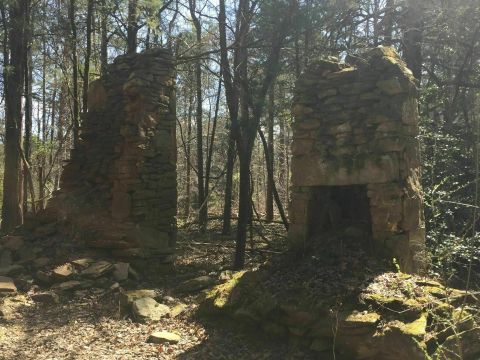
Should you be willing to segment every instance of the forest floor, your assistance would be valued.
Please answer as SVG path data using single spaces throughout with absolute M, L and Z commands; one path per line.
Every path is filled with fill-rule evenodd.
M 204 275 L 217 277 L 231 265 L 234 248 L 233 239 L 220 236 L 219 224 L 213 224 L 212 229 L 203 236 L 190 227 L 179 232 L 178 249 L 175 274 L 164 276 L 154 283 L 140 281 L 121 285 L 127 289 L 154 289 L 160 298 L 184 306 L 184 311 L 177 316 L 164 317 L 158 321 L 147 323 L 136 322 L 121 310 L 119 298 L 122 288 L 116 290 L 96 288 L 61 293 L 59 301 L 45 304 L 32 301 L 31 293 L 40 289 L 27 287 L 13 296 L 5 297 L 0 312 L 0 359 L 174 359 L 315 359 L 315 354 L 273 340 L 257 332 L 246 331 L 230 322 L 204 319 L 196 315 L 199 297 L 197 293 L 186 295 L 177 295 L 175 288 L 186 279 Z M 281 224 L 255 226 L 247 252 L 247 267 L 252 269 L 285 250 L 285 233 Z M 145 341 L 153 331 L 168 331 L 180 335 L 180 341 L 175 344 L 152 344 Z

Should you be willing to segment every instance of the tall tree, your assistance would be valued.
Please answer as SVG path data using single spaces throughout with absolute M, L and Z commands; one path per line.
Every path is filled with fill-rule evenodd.
M 127 53 L 135 53 L 137 49 L 137 40 L 138 26 L 137 22 L 138 12 L 138 0 L 129 0 L 128 3 L 127 27 Z
M 77 40 L 76 11 L 76 0 L 70 0 L 68 12 L 69 16 L 70 28 L 70 41 L 69 45 L 72 56 L 72 95 L 73 107 L 72 111 L 73 135 L 73 141 L 75 147 L 78 144 L 79 140 L 80 121 L 79 116 L 79 106 L 78 83 L 78 71 L 79 63 L 78 65 Z
M 383 39 L 384 37 L 383 43 L 388 46 L 391 46 L 393 43 L 393 30 L 394 26 L 395 14 L 396 7 L 395 0 L 387 0 L 385 7 L 385 14 L 383 20 Z
M 26 21 L 27 23 L 25 36 L 26 40 L 25 63 L 25 69 L 24 73 L 25 79 L 24 89 L 25 97 L 25 125 L 24 148 L 25 161 L 29 164 L 25 164 L 23 170 L 23 182 L 24 180 L 23 191 L 24 195 L 23 208 L 24 216 L 28 211 L 28 188 L 27 173 L 30 171 L 29 166 L 31 154 L 32 136 L 32 117 L 33 106 L 32 102 L 33 78 L 32 49 L 31 41 L 32 41 L 33 24 L 32 17 L 31 4 L 27 4 L 26 15 Z M 35 206 L 34 199 L 32 196 L 31 200 L 33 210 Z
M 26 32 L 27 18 L 27 13 L 29 5 L 29 0 L 9 1 L 8 8 L 9 22 L 8 37 L 9 57 L 4 59 L 4 64 L 8 66 L 5 76 L 5 103 L 6 107 L 5 138 L 4 142 L 5 162 L 3 185 L 4 192 L 2 210 L 2 222 L 1 227 L 2 231 L 10 231 L 16 226 L 23 223 L 23 189 L 21 159 L 22 133 L 22 98 L 25 75 Z
M 268 154 L 265 155 L 268 159 L 268 165 L 272 171 L 268 171 L 267 181 L 266 198 L 266 213 L 265 217 L 268 222 L 272 221 L 274 216 L 273 199 L 273 194 L 274 178 L 273 176 L 274 162 L 274 106 L 274 85 L 270 90 L 268 98 L 267 131 L 267 144 Z
M 107 29 L 108 13 L 107 9 L 106 0 L 100 0 L 100 31 L 100 59 L 101 75 L 105 74 L 108 60 L 108 40 Z
M 197 201 L 198 207 L 198 218 L 200 230 L 205 231 L 207 223 L 208 211 L 208 206 L 205 191 L 204 163 L 203 154 L 203 100 L 201 58 L 198 56 L 195 61 L 196 97 L 196 133 L 197 155 L 197 181 L 198 197 Z M 196 0 L 189 0 L 189 5 L 190 15 L 195 29 L 197 53 L 200 53 L 202 46 L 202 29 L 200 20 L 196 13 Z
M 82 102 L 82 107 L 83 113 L 87 113 L 88 103 L 87 105 L 88 97 L 89 76 L 90 72 L 90 64 L 92 49 L 92 20 L 94 8 L 94 0 L 88 0 L 87 4 L 86 25 L 86 49 L 84 63 L 83 87 Z
M 282 8 L 283 18 L 272 20 L 274 24 L 269 41 L 270 46 L 262 70 L 264 77 L 253 96 L 248 79 L 248 65 L 249 55 L 248 51 L 250 27 L 253 13 L 248 0 L 239 0 L 237 19 L 240 23 L 234 57 L 238 60 L 239 93 L 239 113 L 238 118 L 231 118 L 233 139 L 235 139 L 239 161 L 240 173 L 239 198 L 239 214 L 238 218 L 234 267 L 238 269 L 243 267 L 245 263 L 245 252 L 247 236 L 247 226 L 251 218 L 251 200 L 250 167 L 253 148 L 259 124 L 263 113 L 266 96 L 279 71 L 280 53 L 286 38 L 293 16 L 296 12 L 297 6 L 297 1 L 291 0 L 283 10 Z M 224 76 L 226 92 L 233 93 L 233 89 L 226 45 L 226 27 L 224 21 L 224 14 L 221 1 L 219 10 L 223 13 L 219 15 L 220 31 L 222 72 Z M 231 105 L 235 107 L 233 100 Z
M 220 48 L 222 76 L 224 81 L 225 93 L 228 111 L 230 119 L 229 136 L 229 141 L 227 155 L 226 180 L 224 201 L 223 220 L 222 235 L 230 234 L 231 226 L 233 175 L 234 165 L 236 153 L 235 149 L 234 126 L 238 127 L 238 103 L 239 99 L 237 86 L 238 76 L 234 76 L 232 73 L 229 60 L 227 42 L 227 34 L 226 11 L 225 0 L 220 0 L 219 5 L 219 28 Z M 238 69 L 238 56 L 234 55 L 234 69 Z

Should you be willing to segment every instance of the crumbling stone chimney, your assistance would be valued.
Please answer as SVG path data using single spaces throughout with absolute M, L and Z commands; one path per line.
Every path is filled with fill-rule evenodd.
M 65 221 L 73 232 L 83 240 L 87 246 L 112 250 L 113 256 L 139 259 L 139 264 L 146 264 L 145 259 L 154 259 L 154 263 L 161 265 L 172 261 L 176 236 L 176 157 L 175 70 L 171 54 L 165 49 L 153 49 L 143 53 L 119 56 L 107 69 L 106 74 L 91 84 L 88 95 L 88 111 L 82 123 L 79 145 L 71 152 L 71 158 L 64 168 L 61 180 L 61 190 L 49 201 L 48 210 L 55 212 L 57 217 Z
M 408 272 L 418 272 L 423 266 L 425 234 L 420 182 L 419 146 L 416 138 L 418 129 L 417 91 L 413 75 L 391 47 L 379 47 L 368 51 L 358 57 L 348 57 L 345 64 L 326 60 L 313 63 L 300 78 L 297 85 L 293 109 L 295 118 L 292 148 L 292 185 L 289 238 L 293 247 L 324 246 L 333 239 L 371 254 L 397 260 L 402 270 Z

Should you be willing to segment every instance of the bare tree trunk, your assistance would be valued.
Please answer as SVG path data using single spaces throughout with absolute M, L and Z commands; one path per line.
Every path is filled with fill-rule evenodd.
M 78 67 L 77 44 L 77 31 L 75 19 L 76 7 L 75 0 L 70 0 L 69 9 L 69 14 L 70 28 L 71 32 L 70 37 L 71 37 L 70 42 L 72 57 L 72 82 L 73 112 L 72 116 L 73 130 L 73 141 L 75 147 L 78 144 L 79 138 L 79 131 L 80 127 L 79 116 L 79 108 L 78 85 Z
M 387 0 L 386 2 L 385 9 L 385 13 L 383 21 L 384 23 L 383 30 L 384 44 L 387 46 L 391 46 L 393 42 L 393 28 L 394 24 L 395 6 L 395 0 Z
M 232 204 L 233 182 L 233 175 L 236 153 L 235 142 L 229 133 L 229 140 L 227 152 L 227 159 L 225 181 L 224 208 L 223 206 L 222 232 L 222 235 L 226 235 L 230 234 L 231 230 Z
M 136 53 L 137 45 L 137 38 L 138 26 L 137 24 L 138 0 L 129 0 L 128 7 L 127 31 L 127 52 L 128 54 L 132 53 Z
M 30 3 L 26 0 L 19 0 L 21 1 L 10 2 L 8 7 L 9 13 L 9 18 L 8 41 L 10 53 L 5 62 L 10 68 L 5 75 L 5 101 L 6 109 L 4 150 L 5 154 L 5 164 L 3 184 L 4 197 L 3 198 L 1 230 L 5 232 L 11 231 L 15 227 L 23 223 L 23 213 L 22 209 L 23 201 L 23 189 L 21 160 L 22 126 L 22 95 L 24 83 L 25 47 L 25 32 L 27 8 Z
M 379 43 L 379 32 L 380 34 L 379 27 L 379 0 L 374 0 L 373 3 L 373 45 L 378 47 Z
M 187 119 L 187 127 L 186 156 L 186 199 L 184 213 L 185 218 L 188 219 L 190 215 L 191 199 L 191 146 L 192 124 L 193 102 L 193 97 L 191 94 L 189 97 L 189 103 Z
M 32 130 L 32 94 L 33 72 L 32 61 L 31 36 L 31 31 L 30 27 L 32 23 L 31 4 L 28 3 L 26 17 L 27 25 L 25 37 L 26 37 L 25 70 L 25 84 L 24 88 L 25 94 L 25 124 L 24 147 L 25 160 L 30 164 Z M 28 210 L 28 189 L 27 172 L 29 171 L 28 166 L 24 166 L 23 171 L 23 192 L 24 196 L 23 203 L 23 209 L 24 217 Z M 33 206 L 35 199 L 31 199 Z
M 196 99 L 197 103 L 196 112 L 196 133 L 197 155 L 197 168 L 198 206 L 198 218 L 200 230 L 202 232 L 206 231 L 208 212 L 208 206 L 205 191 L 204 164 L 203 153 L 203 112 L 202 89 L 202 83 L 201 60 L 197 59 L 195 63 L 196 93 Z M 189 0 L 189 4 L 190 14 L 195 28 L 196 36 L 197 51 L 200 52 L 202 39 L 201 40 L 202 33 L 201 24 L 199 19 L 196 14 L 196 0 Z
M 250 120 L 249 107 L 248 70 L 248 57 L 247 38 L 250 27 L 249 0 L 241 0 L 239 4 L 239 10 L 238 15 L 240 19 L 240 29 L 237 53 L 239 64 L 238 73 L 240 88 L 240 93 L 239 98 L 240 104 L 239 123 L 243 124 L 243 132 L 239 126 L 238 131 L 235 135 L 240 168 L 239 191 L 239 212 L 237 225 L 236 244 L 236 248 L 234 262 L 234 268 L 239 269 L 243 268 L 245 263 L 245 252 L 247 237 L 247 228 L 251 215 L 251 199 L 250 166 L 253 146 L 249 146 L 250 140 L 248 134 L 249 127 L 253 126 Z
M 55 88 L 52 95 L 51 102 L 51 116 L 50 121 L 49 136 L 49 140 L 50 144 L 54 145 L 55 119 L 56 112 L 57 96 L 57 89 Z M 49 157 L 49 166 L 51 170 L 53 167 L 54 155 L 53 157 L 54 150 L 52 145 L 50 150 Z M 56 77 L 54 74 L 54 81 L 56 81 Z M 49 171 L 50 175 L 51 171 Z
M 236 154 L 235 141 L 235 134 L 238 130 L 238 95 L 236 85 L 236 81 L 233 77 L 231 71 L 228 56 L 226 33 L 226 21 L 225 0 L 220 0 L 219 5 L 219 25 L 222 75 L 224 82 L 227 105 L 229 113 L 231 126 L 229 132 L 229 141 L 227 153 L 227 159 L 224 202 L 222 234 L 226 235 L 230 234 L 231 230 L 232 200 L 233 184 L 233 173 Z M 235 61 L 234 68 L 237 65 Z
M 57 134 L 56 138 L 60 149 L 64 149 L 65 148 L 64 144 L 66 139 L 64 135 L 65 123 L 66 123 L 65 119 L 65 115 L 67 108 L 66 101 L 67 87 L 65 83 L 62 83 L 61 85 L 59 97 L 59 110 L 57 126 Z M 54 185 L 56 191 L 60 186 L 60 171 L 56 171 L 55 176 Z M 63 154 L 59 153 L 60 155 L 58 161 L 61 163 L 64 158 Z
M 46 141 L 46 124 L 47 120 L 46 81 L 46 62 L 47 56 L 46 39 L 43 39 L 43 51 L 42 74 L 42 113 L 41 130 L 38 135 L 39 139 L 40 139 L 44 145 Z M 40 165 L 38 171 L 38 180 L 39 196 L 38 207 L 40 210 L 44 209 L 45 187 L 45 182 L 44 175 L 46 162 L 44 153 L 41 154 Z
M 407 0 L 406 8 L 402 20 L 404 28 L 403 45 L 404 55 L 407 65 L 413 73 L 416 79 L 420 80 L 422 73 L 422 55 L 421 48 L 423 37 L 423 27 L 424 5 L 423 1 L 413 0 Z
M 179 1 L 180 0 L 175 0 L 175 8 L 173 16 L 172 16 L 168 26 L 167 43 L 167 48 L 171 50 L 173 49 L 174 42 L 175 38 L 176 37 L 172 36 L 177 17 L 178 17 L 179 9 L 178 5 Z
M 268 144 L 262 131 L 259 129 L 258 131 L 264 148 L 268 177 L 272 179 L 272 193 L 274 198 L 281 217 L 283 224 L 288 232 L 289 225 L 287 217 L 285 212 L 273 178 L 273 167 L 271 167 L 271 158 L 270 160 L 271 155 L 268 151 Z
M 274 84 L 269 93 L 268 104 L 267 127 L 267 146 L 265 154 L 267 165 L 267 171 L 268 175 L 267 178 L 266 201 L 266 221 L 269 222 L 273 221 L 274 214 L 273 201 L 274 172 Z
M 238 7 L 237 20 L 237 43 L 235 54 L 235 69 L 237 69 L 235 78 L 240 86 L 240 96 L 238 96 L 231 73 L 228 57 L 228 51 L 226 43 L 226 29 L 225 0 L 219 0 L 219 23 L 221 66 L 225 84 L 225 89 L 231 124 L 232 138 L 235 140 L 240 166 L 239 210 L 234 267 L 238 269 L 243 268 L 245 261 L 245 251 L 247 236 L 247 227 L 251 215 L 250 170 L 251 156 L 260 119 L 262 115 L 266 96 L 277 74 L 279 65 L 280 51 L 286 36 L 286 31 L 293 12 L 296 8 L 297 2 L 292 0 L 284 18 L 273 32 L 272 50 L 268 56 L 265 67 L 265 76 L 259 92 L 253 101 L 248 84 L 247 63 L 248 59 L 247 38 L 249 33 L 251 13 L 249 0 L 240 0 Z M 240 122 L 238 118 L 238 99 L 240 99 Z M 250 118 L 249 109 L 250 104 L 253 110 L 253 114 Z
M 87 6 L 86 25 L 86 50 L 84 62 L 84 66 L 83 93 L 83 97 L 82 108 L 83 114 L 86 114 L 88 107 L 88 94 L 89 80 L 90 66 L 90 62 L 92 47 L 92 26 L 93 8 L 94 4 L 93 0 L 88 0 Z
M 211 172 L 213 153 L 215 139 L 216 131 L 218 116 L 220 101 L 222 85 L 221 77 L 219 81 L 215 106 L 212 128 L 210 139 L 210 144 L 208 148 L 206 167 L 205 182 L 205 193 L 206 201 L 208 201 L 209 193 L 209 187 Z
M 291 20 L 297 8 L 298 4 L 296 0 L 292 0 L 289 4 L 289 8 L 285 10 L 285 15 L 283 19 L 277 23 L 277 27 L 272 31 L 273 39 L 271 42 L 271 48 L 264 66 L 264 78 L 262 82 L 258 93 L 254 98 L 246 85 L 249 78 L 240 75 L 241 93 L 241 127 L 239 135 L 237 138 L 237 149 L 240 162 L 240 183 L 239 206 L 239 214 L 237 230 L 237 238 L 234 267 L 237 269 L 244 267 L 246 239 L 248 221 L 251 214 L 251 208 L 249 200 L 249 171 L 252 152 L 261 117 L 263 113 L 265 103 L 265 99 L 279 71 L 280 55 L 282 47 L 286 38 L 287 32 L 290 28 Z M 239 64 L 246 63 L 248 56 L 242 36 L 239 42 Z M 245 117 L 245 112 L 251 103 L 252 116 Z M 248 12 L 243 12 L 241 7 L 241 19 L 248 19 Z M 242 102 L 244 96 L 249 100 L 245 110 L 242 109 L 245 106 Z M 248 34 L 248 25 L 246 31 L 239 34 Z M 240 74 L 244 69 L 240 68 Z
M 100 55 L 101 75 L 105 74 L 108 61 L 108 45 L 107 26 L 108 16 L 106 6 L 106 0 L 101 0 L 101 20 L 100 18 L 101 26 L 101 36 Z

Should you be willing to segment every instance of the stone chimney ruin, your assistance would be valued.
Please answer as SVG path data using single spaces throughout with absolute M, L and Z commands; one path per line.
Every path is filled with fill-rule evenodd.
M 295 118 L 292 148 L 292 184 L 289 239 L 293 247 L 326 246 L 333 238 L 342 240 L 345 245 L 360 249 L 370 254 L 396 260 L 403 271 L 416 273 L 423 267 L 425 234 L 420 179 L 419 146 L 417 139 L 418 131 L 417 91 L 413 75 L 392 48 L 379 46 L 357 57 L 348 57 L 345 64 L 326 60 L 313 63 L 300 78 L 297 84 L 293 110 Z
M 153 49 L 143 53 L 118 56 L 107 69 L 106 74 L 91 84 L 88 95 L 88 111 L 81 124 L 80 141 L 72 151 L 71 158 L 65 166 L 61 179 L 60 190 L 49 202 L 46 213 L 54 211 L 56 217 L 65 223 L 66 227 L 90 247 L 108 249 L 114 257 L 136 259 L 144 266 L 150 258 L 158 265 L 171 263 L 176 239 L 176 152 L 175 77 L 174 60 L 169 52 L 163 49 Z

